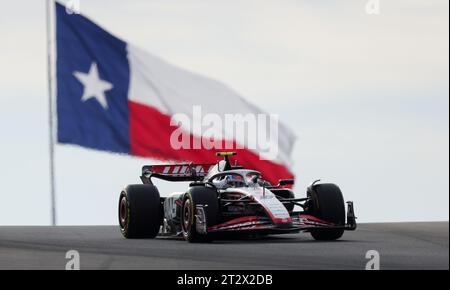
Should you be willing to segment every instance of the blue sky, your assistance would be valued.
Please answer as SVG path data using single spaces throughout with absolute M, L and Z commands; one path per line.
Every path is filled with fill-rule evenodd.
M 290 125 L 299 137 L 294 152 L 297 196 L 303 195 L 307 184 L 317 178 L 339 183 L 347 199 L 354 200 L 360 222 L 436 220 L 448 220 L 449 188 L 449 147 L 448 0 L 381 0 L 381 15 L 365 14 L 365 0 L 333 1 L 226 1 L 157 1 L 80 0 L 81 12 L 121 38 L 184 68 L 221 80 L 266 111 L 279 114 L 281 120 Z M 49 224 L 48 140 L 45 41 L 45 8 L 42 1 L 1 1 L 0 34 L 2 41 L 0 60 L 0 162 L 0 177 L 3 187 L 0 197 L 4 206 L 0 213 L 0 224 Z M 68 146 L 56 146 L 56 169 L 58 200 L 58 219 L 60 224 L 115 224 L 117 196 L 124 184 L 137 182 L 141 165 L 153 161 Z M 161 184 L 161 193 L 166 194 L 180 189 L 169 184 Z

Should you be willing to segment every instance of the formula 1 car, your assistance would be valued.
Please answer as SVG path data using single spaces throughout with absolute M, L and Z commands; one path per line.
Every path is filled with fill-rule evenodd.
M 232 152 L 219 152 L 215 154 L 224 158 L 215 164 L 195 164 L 191 163 L 143 166 L 141 179 L 143 184 L 129 185 L 121 192 L 119 200 L 119 223 L 121 232 L 125 238 L 154 238 L 158 235 L 183 236 L 188 242 L 205 242 L 229 234 L 260 235 L 309 232 L 315 240 L 335 240 L 340 238 L 346 230 L 356 230 L 356 220 L 352 202 L 347 202 L 347 218 L 345 211 L 345 203 L 339 187 L 333 184 L 314 182 L 307 188 L 307 197 L 297 199 L 290 188 L 295 181 L 291 179 L 280 180 L 276 186 L 264 180 L 260 172 L 231 164 L 229 157 L 236 154 Z M 153 183 L 153 178 L 176 182 L 183 181 L 191 182 L 187 191 L 173 193 L 166 197 L 161 197 L 157 188 Z M 297 205 L 301 210 L 295 211 Z

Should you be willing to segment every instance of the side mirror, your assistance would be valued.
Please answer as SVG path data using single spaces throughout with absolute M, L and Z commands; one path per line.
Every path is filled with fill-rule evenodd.
M 280 179 L 279 182 L 279 186 L 295 185 L 294 184 L 294 179 Z

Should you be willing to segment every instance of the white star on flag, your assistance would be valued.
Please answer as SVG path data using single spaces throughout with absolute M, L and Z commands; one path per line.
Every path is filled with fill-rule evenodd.
M 98 72 L 97 63 L 93 62 L 88 73 L 78 72 L 80 71 L 76 71 L 72 74 L 78 79 L 78 81 L 82 83 L 84 87 L 83 94 L 81 101 L 85 102 L 91 98 L 95 98 L 105 110 L 108 109 L 108 105 L 105 94 L 105 91 L 111 90 L 114 87 L 111 83 L 101 79 Z

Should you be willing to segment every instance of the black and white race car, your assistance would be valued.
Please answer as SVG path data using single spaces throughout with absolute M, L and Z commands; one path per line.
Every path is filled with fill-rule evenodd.
M 334 184 L 314 182 L 308 187 L 306 197 L 297 199 L 290 188 L 295 181 L 291 179 L 280 180 L 278 185 L 273 185 L 264 180 L 260 172 L 231 164 L 229 158 L 235 152 L 219 152 L 215 155 L 225 157 L 215 164 L 195 164 L 191 163 L 143 166 L 141 179 L 143 184 L 129 185 L 121 192 L 119 200 L 119 223 L 121 232 L 125 238 L 154 238 L 159 235 L 183 236 L 189 242 L 210 241 L 217 237 L 229 234 L 246 234 L 255 236 L 273 234 L 309 232 L 315 240 L 338 240 L 346 230 L 356 230 L 356 221 L 352 202 L 347 202 L 347 215 L 343 197 L 340 188 Z M 185 191 L 171 194 L 167 197 L 161 197 L 157 188 L 153 183 L 153 178 L 176 182 L 181 181 L 190 182 L 189 188 Z M 301 210 L 294 210 L 296 206 Z

